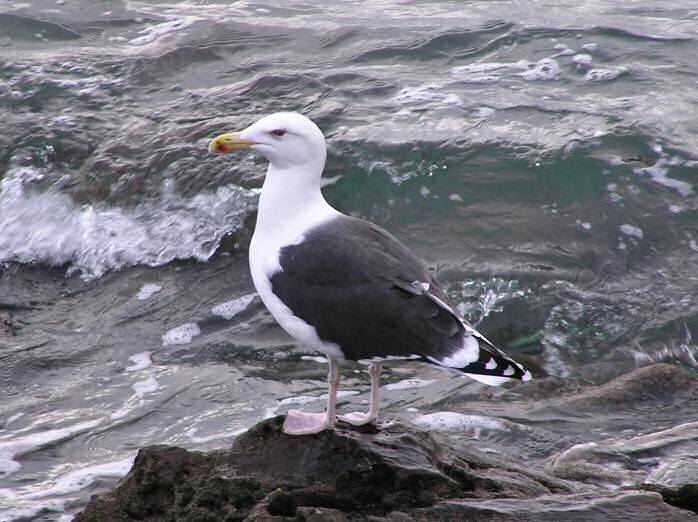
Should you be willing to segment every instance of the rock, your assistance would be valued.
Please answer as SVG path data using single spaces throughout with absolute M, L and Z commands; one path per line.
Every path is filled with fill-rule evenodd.
M 648 476 L 642 487 L 647 490 L 660 493 L 666 503 L 698 513 L 698 448 L 678 448 L 684 455 L 664 461 Z M 688 423 L 678 428 L 688 428 L 682 431 L 690 432 L 691 428 L 694 432 L 692 440 L 698 441 L 695 431 L 698 427 L 698 423 Z M 678 440 L 679 444 L 684 441 Z
M 634 408 L 636 404 L 645 405 L 650 401 L 659 403 L 667 400 L 674 401 L 677 396 L 691 395 L 698 385 L 698 374 L 685 368 L 664 363 L 658 363 L 629 372 L 600 385 L 594 386 L 584 385 L 572 379 L 547 378 L 534 380 L 513 390 L 517 394 L 524 394 L 527 400 L 535 399 L 541 401 L 549 400 L 554 401 L 556 407 L 577 411 L 589 412 L 596 411 L 607 412 L 610 408 L 614 411 L 623 411 L 627 408 Z
M 660 363 L 641 368 L 623 375 L 597 387 L 593 387 L 586 392 L 566 400 L 565 407 L 579 409 L 587 412 L 597 410 L 608 411 L 609 407 L 615 410 L 632 407 L 636 404 L 645 404 L 649 401 L 660 401 L 667 398 L 673 399 L 682 392 L 692 394 L 698 384 L 698 374 L 681 367 L 664 363 Z
M 436 520 L 440 521 L 497 522 L 524 522 L 535 521 L 558 522 L 624 521 L 643 522 L 688 522 L 698 520 L 689 512 L 668 506 L 659 494 L 637 491 L 625 491 L 605 494 L 583 494 L 546 496 L 533 499 L 500 499 L 477 502 L 467 501 L 448 501 L 440 503 L 429 509 L 415 512 L 415 521 Z
M 240 436 L 230 450 L 207 454 L 162 446 L 148 447 L 140 451 L 130 472 L 111 493 L 93 497 L 84 511 L 74 519 L 79 522 L 147 520 L 151 521 L 240 521 L 279 522 L 289 520 L 315 522 L 325 521 L 376 520 L 423 520 L 421 512 L 446 500 L 511 498 L 522 499 L 571 492 L 571 487 L 566 482 L 501 456 L 490 456 L 474 448 L 457 453 L 424 430 L 396 422 L 384 425 L 376 434 L 349 428 L 302 437 L 287 436 L 281 432 L 282 416 L 262 422 Z M 410 515 L 411 511 L 420 513 L 417 517 Z
M 16 325 L 12 315 L 9 310 L 3 310 L 0 304 L 0 335 L 5 338 L 15 337 L 20 327 Z
M 654 484 L 645 484 L 641 487 L 649 491 L 654 491 L 660 494 L 666 503 L 681 509 L 691 511 L 698 514 L 698 484 L 685 484 L 678 487 L 671 487 Z
M 554 475 L 565 479 L 597 484 L 601 486 L 611 484 L 619 486 L 626 486 L 633 483 L 643 483 L 643 488 L 655 491 L 678 491 L 683 486 L 698 485 L 698 465 L 695 460 L 698 455 L 698 422 L 689 422 L 671 428 L 633 437 L 624 437 L 609 439 L 600 443 L 595 442 L 575 445 L 554 457 L 549 464 L 548 468 Z M 698 499 L 694 504 L 698 506 Z
M 217 454 L 205 454 L 174 447 L 154 446 L 140 450 L 130 472 L 112 493 L 92 498 L 86 510 L 74 520 L 83 520 L 113 522 L 137 520 L 164 520 L 171 516 L 176 520 L 204 521 L 225 520 L 243 520 L 236 513 L 246 513 L 264 497 L 265 492 L 260 484 L 254 480 L 230 474 L 225 467 L 219 468 L 214 464 L 221 456 Z
M 639 435 L 617 436 L 601 441 L 573 445 L 552 458 L 546 467 L 552 474 L 560 478 L 599 486 L 632 487 L 661 494 L 663 502 L 698 514 L 698 421 L 689 421 L 662 430 L 648 425 L 648 431 Z M 641 415 L 650 408 L 658 410 L 676 408 L 679 401 L 687 398 L 694 405 L 698 383 L 698 375 L 689 370 L 666 364 L 655 364 L 622 376 L 605 384 L 559 400 L 557 405 L 579 411 L 622 412 L 626 415 L 634 411 Z
M 499 403 L 499 439 L 480 434 L 470 438 L 457 431 L 431 432 L 422 427 L 396 422 L 380 424 L 379 429 L 359 429 L 341 425 L 336 431 L 298 438 L 281 433 L 282 417 L 265 420 L 238 437 L 231 449 L 207 454 L 158 445 L 141 450 L 130 472 L 111 493 L 93 497 L 76 522 L 178 521 L 205 522 L 413 522 L 457 520 L 480 521 L 561 521 L 619 520 L 683 522 L 698 521 L 698 422 L 674 415 L 671 411 L 691 411 L 697 405 L 698 378 L 693 371 L 659 363 L 597 386 L 547 379 L 517 388 L 522 395 L 527 387 L 536 397 L 533 402 Z M 566 433 L 571 433 L 570 415 L 557 416 L 557 411 L 576 412 L 579 437 L 562 438 L 552 430 L 541 435 L 542 427 L 520 426 L 511 420 L 522 414 L 550 430 L 563 419 Z M 645 419 L 648 411 L 653 421 L 638 424 L 636 418 Z M 554 393 L 562 385 L 568 393 Z M 532 457 L 523 452 L 530 444 Z

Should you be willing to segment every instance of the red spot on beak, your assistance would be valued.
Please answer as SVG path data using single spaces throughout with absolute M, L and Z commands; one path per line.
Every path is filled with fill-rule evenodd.
M 217 150 L 220 152 L 224 152 L 226 151 L 226 147 L 225 144 L 222 143 L 217 146 Z

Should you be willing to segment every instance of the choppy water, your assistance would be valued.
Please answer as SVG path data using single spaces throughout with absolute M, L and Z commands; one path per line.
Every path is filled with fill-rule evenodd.
M 0 3 L 0 263 L 0 520 L 67 520 L 94 494 L 125 473 L 138 447 L 159 442 L 203 449 L 227 445 L 234 435 L 264 417 L 301 402 L 320 407 L 326 366 L 295 348 L 255 298 L 245 259 L 264 164 L 251 156 L 207 155 L 206 142 L 215 133 L 244 127 L 266 112 L 297 109 L 315 119 L 329 138 L 326 197 L 341 210 L 379 222 L 434 265 L 463 312 L 537 373 L 600 383 L 654 361 L 698 368 L 692 334 L 698 326 L 698 120 L 698 9 L 693 1 L 603 1 L 337 2 L 331 6 L 299 2 L 263 2 L 38 0 Z M 600 441 L 614 433 L 613 415 L 599 413 L 595 429 L 550 405 L 559 419 L 552 431 L 529 439 L 512 435 L 537 423 L 510 404 L 499 409 L 478 400 L 484 387 L 430 368 L 406 364 L 386 372 L 385 411 L 468 434 L 499 433 L 487 442 L 542 459 L 575 443 Z M 623 429 L 640 434 L 671 428 L 696 416 L 681 404 L 623 420 Z M 354 366 L 345 368 L 345 386 L 363 392 L 342 396 L 345 405 L 365 403 L 367 382 Z M 453 410 L 469 416 L 418 417 Z

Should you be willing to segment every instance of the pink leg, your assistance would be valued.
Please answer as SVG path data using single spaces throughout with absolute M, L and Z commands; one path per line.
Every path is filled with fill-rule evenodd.
M 318 433 L 326 429 L 334 429 L 336 420 L 336 403 L 339 380 L 339 373 L 337 364 L 335 360 L 329 358 L 329 367 L 328 380 L 329 386 L 327 407 L 325 413 L 310 413 L 299 410 L 289 410 L 285 419 L 283 427 L 284 433 L 291 435 L 302 435 Z
M 380 363 L 373 363 L 369 365 L 368 371 L 371 377 L 371 390 L 370 407 L 368 413 L 354 412 L 344 415 L 338 416 L 338 419 L 356 426 L 364 425 L 370 423 L 375 424 L 377 423 L 379 407 L 379 398 L 380 376 L 382 367 Z

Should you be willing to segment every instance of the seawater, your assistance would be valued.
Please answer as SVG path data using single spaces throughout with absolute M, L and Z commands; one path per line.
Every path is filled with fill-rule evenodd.
M 219 132 L 240 129 L 273 110 L 296 110 L 314 118 L 328 138 L 325 196 L 340 210 L 383 225 L 426 259 L 462 312 L 489 337 L 532 368 L 538 378 L 561 378 L 563 383 L 602 383 L 655 361 L 696 368 L 698 233 L 696 182 L 698 143 L 695 109 L 698 98 L 698 14 L 692 1 L 619 3 L 610 0 L 544 1 L 257 3 L 39 0 L 3 3 L 0 18 L 0 105 L 3 115 L 0 160 L 0 520 L 70 520 L 93 493 L 103 491 L 127 471 L 139 446 L 171 443 L 203 450 L 225 446 L 253 423 L 295 405 L 322 408 L 326 363 L 318 354 L 307 354 L 278 328 L 257 299 L 247 270 L 246 254 L 265 164 L 253 155 L 215 156 L 206 152 L 207 140 Z M 642 414 L 602 410 L 583 420 L 540 398 L 526 401 L 506 389 L 491 389 L 429 367 L 401 363 L 387 368 L 383 395 L 385 415 L 406 417 L 433 430 L 473 439 L 493 451 L 516 452 L 539 463 L 576 444 L 599 443 L 620 435 L 658 433 L 696 418 L 688 402 Z M 368 381 L 357 365 L 344 366 L 340 408 L 365 408 Z M 673 466 L 669 457 L 656 457 L 661 470 Z

